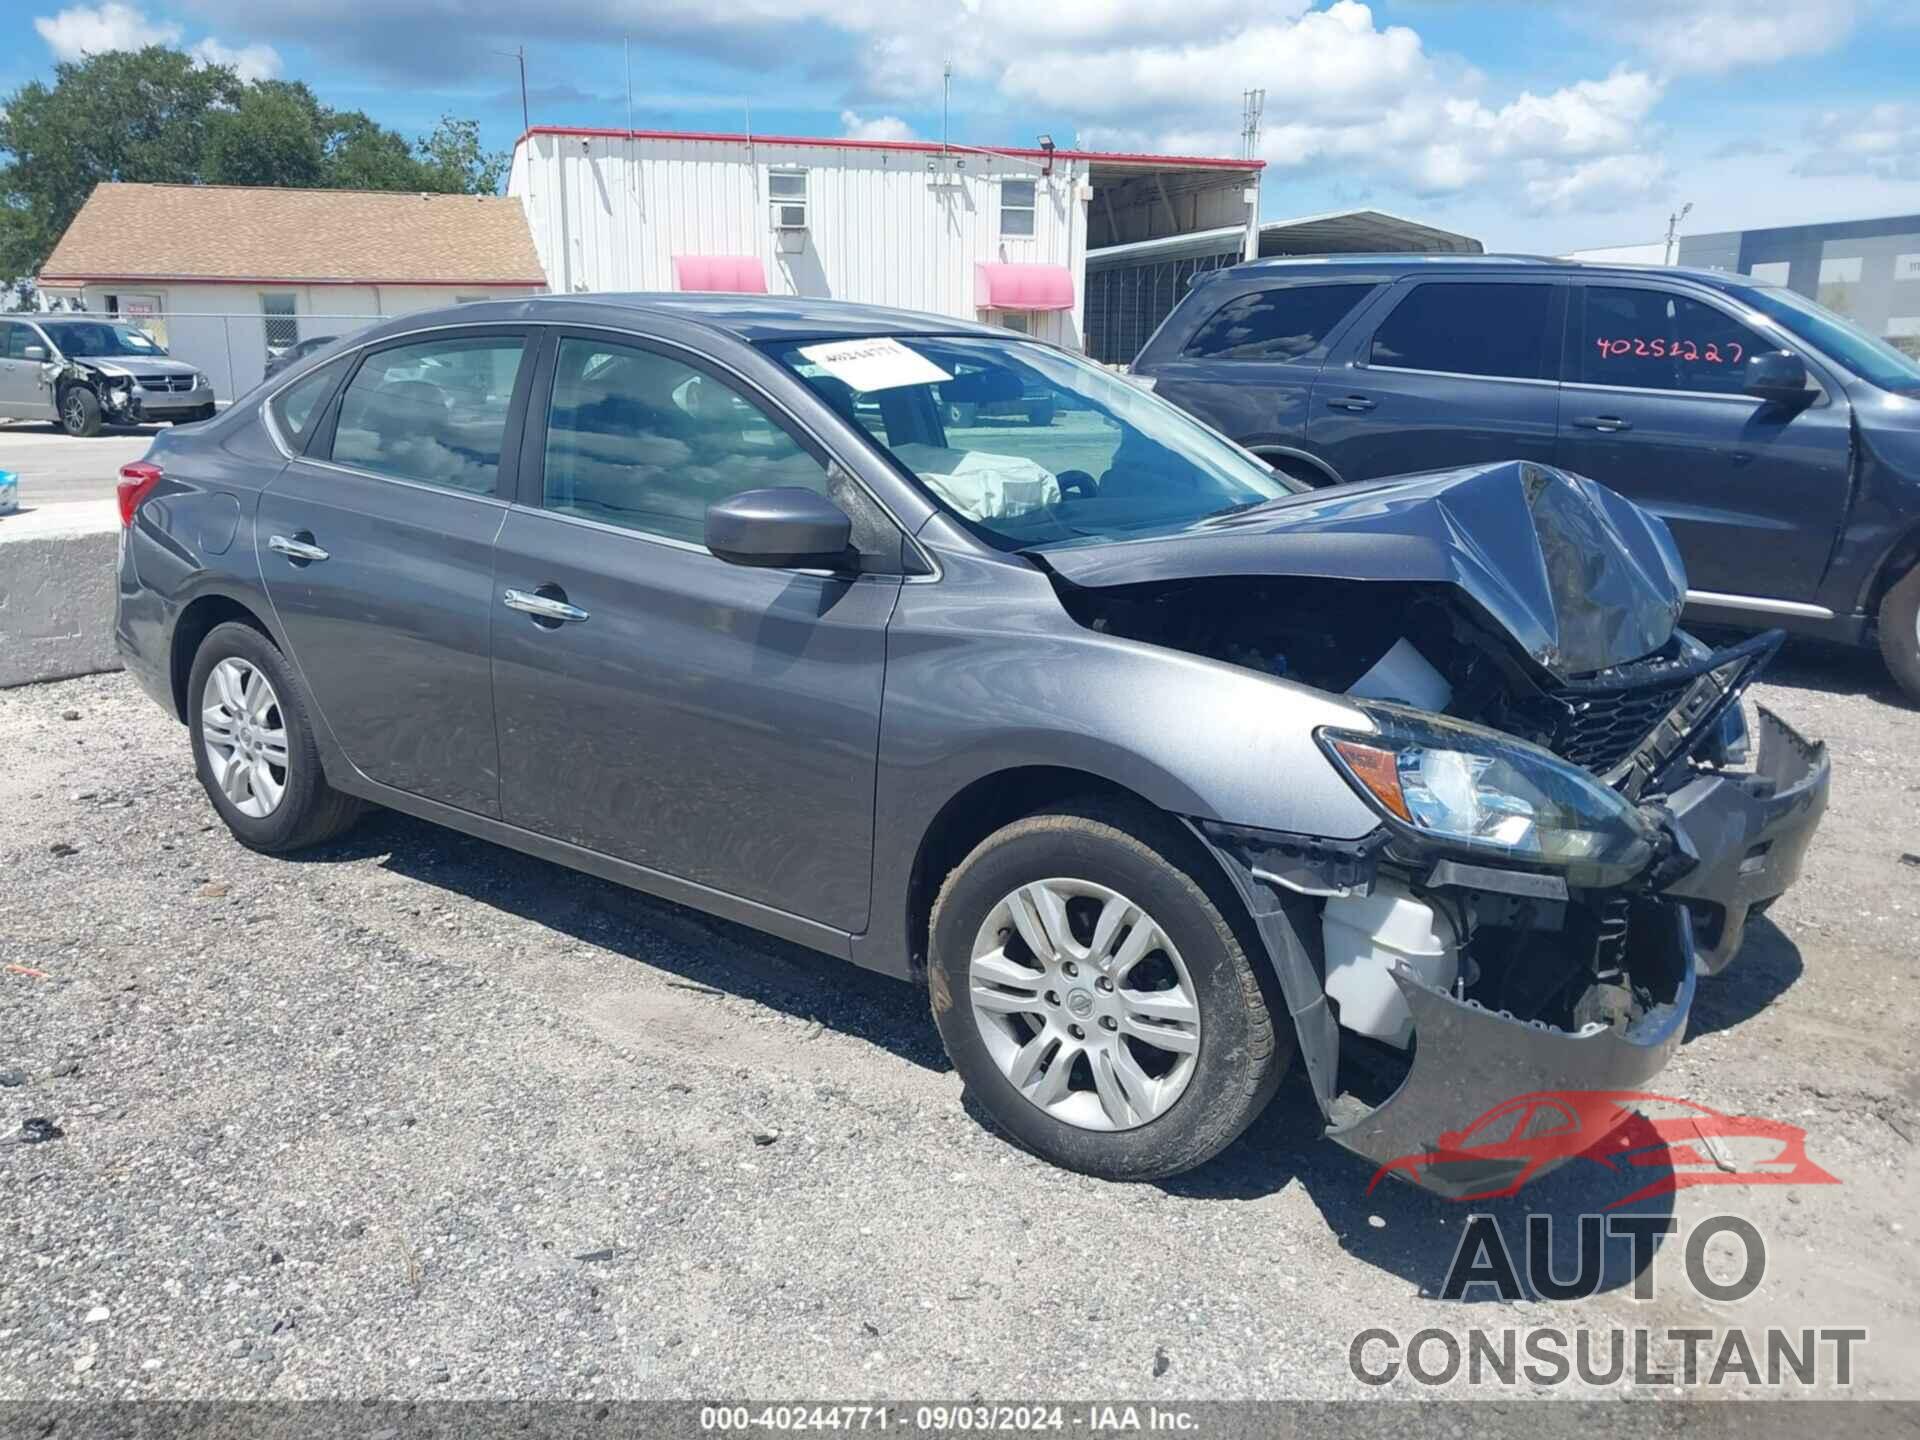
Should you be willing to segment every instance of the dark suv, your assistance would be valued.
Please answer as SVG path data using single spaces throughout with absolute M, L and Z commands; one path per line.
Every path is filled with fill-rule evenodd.
M 1547 462 L 1596 480 L 1664 518 L 1687 566 L 1689 614 L 1698 621 L 1746 627 L 1776 626 L 1855 644 L 1879 643 L 1890 670 L 1911 698 L 1920 691 L 1920 363 L 1793 291 L 1734 274 L 1665 268 L 1601 266 L 1515 257 L 1359 256 L 1255 262 L 1202 277 L 1136 359 L 1135 375 L 1285 472 L 1318 485 L 1501 459 Z

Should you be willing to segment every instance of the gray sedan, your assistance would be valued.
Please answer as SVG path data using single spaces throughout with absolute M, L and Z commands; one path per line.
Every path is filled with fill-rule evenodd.
M 1764 716 L 1754 757 L 1739 699 L 1779 642 L 1774 634 L 1717 652 L 1675 628 L 1686 582 L 1663 525 L 1595 484 L 1536 464 L 1495 464 L 1310 493 L 1154 396 L 1050 345 L 943 318 L 790 298 L 608 295 L 487 303 L 387 323 L 297 367 L 201 429 L 165 436 L 122 476 L 117 638 L 130 671 L 187 729 L 209 802 L 242 844 L 274 853 L 327 843 L 380 804 L 715 913 L 923 985 L 954 1064 L 986 1114 L 1013 1139 L 1057 1163 L 1119 1180 L 1166 1176 L 1209 1159 L 1259 1114 L 1297 1050 L 1331 1136 L 1386 1168 L 1518 1094 L 1567 1087 L 1632 1090 L 1658 1071 L 1683 1034 L 1697 976 L 1732 959 L 1750 913 L 1791 884 L 1827 801 L 1826 752 Z M 1452 1194 L 1478 1193 L 1524 1162 L 1481 1155 L 1392 1168 Z

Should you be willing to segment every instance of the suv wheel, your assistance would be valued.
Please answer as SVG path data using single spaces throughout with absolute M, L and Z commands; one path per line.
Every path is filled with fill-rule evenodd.
M 97 396 L 84 385 L 76 384 L 69 386 L 60 399 L 60 425 L 68 435 L 81 438 L 91 437 L 100 433 L 102 426 L 100 403 Z
M 1261 981 L 1229 919 L 1232 901 L 1210 895 L 1205 858 L 1191 838 L 1153 813 L 1095 803 L 1036 815 L 1005 827 L 980 844 L 948 878 L 934 909 L 929 965 L 932 1005 L 946 1048 L 969 1091 L 1010 1138 L 1057 1165 L 1112 1180 L 1144 1180 L 1174 1175 L 1210 1159 L 1240 1134 L 1268 1102 L 1292 1053 L 1292 1031 L 1277 1033 Z
M 1908 699 L 1920 704 L 1920 567 L 1916 567 L 1892 587 L 1882 600 L 1878 618 L 1879 646 L 1888 669 Z
M 277 648 L 260 631 L 233 621 L 213 628 L 196 653 L 189 683 L 189 729 L 198 778 L 234 837 L 247 847 L 270 853 L 294 850 L 326 841 L 347 830 L 364 812 L 364 803 L 329 787 L 322 773 L 305 690 Z

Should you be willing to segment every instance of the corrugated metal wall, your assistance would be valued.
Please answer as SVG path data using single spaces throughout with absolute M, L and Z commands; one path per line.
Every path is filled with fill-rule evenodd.
M 1084 308 L 1088 355 L 1105 364 L 1130 364 L 1157 328 L 1185 296 L 1195 276 L 1206 271 L 1234 266 L 1242 262 L 1242 249 L 1236 245 L 1213 254 L 1158 260 L 1148 258 L 1096 268 L 1087 273 Z
M 771 291 L 885 304 L 976 320 L 974 263 L 996 261 L 1066 265 L 1076 278 L 1076 309 L 1041 316 L 1035 333 L 1078 349 L 1087 203 L 1078 196 L 1083 175 L 1064 160 L 1045 178 L 1031 161 L 961 152 L 939 154 L 831 146 L 783 146 L 742 140 L 634 139 L 622 136 L 535 134 L 516 153 L 509 189 L 527 208 L 534 239 L 554 290 L 673 290 L 672 256 L 679 254 L 759 256 Z M 809 223 L 798 251 L 783 253 L 770 219 L 766 174 L 791 167 L 808 173 Z M 998 186 L 1003 179 L 1036 181 L 1034 236 L 1001 235 Z

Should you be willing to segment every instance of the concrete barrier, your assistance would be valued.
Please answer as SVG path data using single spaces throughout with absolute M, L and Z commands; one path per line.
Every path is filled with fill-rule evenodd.
M 116 501 L 109 499 L 49 505 L 0 518 L 0 688 L 121 668 L 112 640 L 116 555 L 120 527 Z

